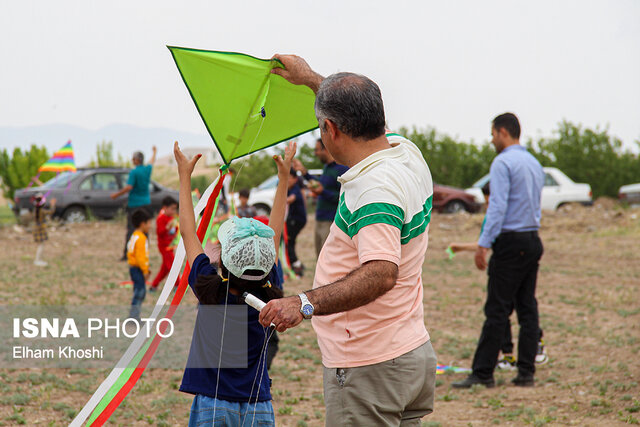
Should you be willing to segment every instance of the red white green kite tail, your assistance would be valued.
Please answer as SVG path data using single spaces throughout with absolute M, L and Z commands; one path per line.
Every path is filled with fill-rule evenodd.
M 135 384 L 148 364 L 162 338 L 158 335 L 145 339 L 144 334 L 139 334 L 134 340 L 115 367 L 69 426 L 80 426 L 89 418 L 87 425 L 94 426 L 99 426 L 103 425 Z M 212 211 L 222 186 L 223 170 L 220 175 L 207 189 L 195 208 L 194 212 L 197 217 L 205 210 L 198 228 L 198 237 L 202 239 L 210 220 Z M 152 313 L 149 317 L 156 322 L 167 301 L 179 274 L 185 257 L 184 245 L 181 240 L 177 248 L 173 264 Z M 164 317 L 170 319 L 186 292 L 189 269 L 187 265 L 167 313 Z

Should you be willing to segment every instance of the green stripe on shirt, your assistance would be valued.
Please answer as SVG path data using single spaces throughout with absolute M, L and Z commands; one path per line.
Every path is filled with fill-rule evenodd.
M 349 211 L 344 200 L 344 193 L 340 196 L 340 200 L 336 214 L 335 221 L 336 225 L 346 234 L 351 238 L 357 234 L 360 229 L 368 225 L 379 223 L 388 224 L 401 229 L 404 219 L 404 213 L 402 209 L 392 204 L 384 203 L 373 203 L 365 205 L 354 212 Z
M 433 196 L 430 196 L 424 203 L 422 211 L 414 215 L 409 223 L 403 225 L 401 232 L 401 244 L 405 244 L 415 237 L 416 237 L 425 232 L 426 229 L 430 222 L 432 209 L 432 202 Z
M 423 233 L 430 222 L 432 206 L 432 195 L 427 199 L 421 211 L 414 215 L 408 223 L 404 223 L 404 211 L 399 207 L 395 205 L 387 203 L 371 203 L 364 206 L 353 212 L 349 211 L 344 201 L 344 192 L 340 198 L 338 209 L 336 213 L 335 222 L 340 229 L 352 239 L 362 228 L 368 225 L 377 224 L 387 224 L 397 227 L 401 233 L 401 244 L 405 244 L 415 237 Z

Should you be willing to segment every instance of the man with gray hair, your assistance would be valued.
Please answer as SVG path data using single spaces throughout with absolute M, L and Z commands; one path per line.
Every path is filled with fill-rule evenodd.
M 337 162 L 350 168 L 338 179 L 342 184 L 336 216 L 317 262 L 313 288 L 296 296 L 270 301 L 261 312 L 260 320 L 263 325 L 275 324 L 278 331 L 284 331 L 311 317 L 322 355 L 326 426 L 419 426 L 421 417 L 433 411 L 436 359 L 424 321 L 421 273 L 427 247 L 433 194 L 433 185 L 429 169 L 421 153 L 413 143 L 399 135 L 385 132 L 385 118 L 382 98 L 379 87 L 365 76 L 351 73 L 338 73 L 325 78 L 314 72 L 303 59 L 292 55 L 275 55 L 285 68 L 275 68 L 272 72 L 295 84 L 309 86 L 316 94 L 315 109 L 324 145 Z
M 149 188 L 150 179 L 157 152 L 157 146 L 152 147 L 153 153 L 148 165 L 144 165 L 144 156 L 142 152 L 138 151 L 134 152 L 132 159 L 134 167 L 129 173 L 127 185 L 118 192 L 111 194 L 111 198 L 115 199 L 129 192 L 126 210 L 127 216 L 127 227 L 124 251 L 123 256 L 120 260 L 127 261 L 127 244 L 134 230 L 132 219 L 132 213 L 138 209 L 142 208 L 148 211 L 149 215 L 152 215 L 151 202 Z

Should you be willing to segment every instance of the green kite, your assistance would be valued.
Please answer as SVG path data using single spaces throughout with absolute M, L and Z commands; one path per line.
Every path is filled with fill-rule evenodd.
M 295 137 L 319 127 L 314 111 L 315 94 L 308 87 L 293 85 L 280 76 L 270 73 L 274 67 L 283 67 L 278 60 L 261 59 L 238 53 L 200 50 L 168 46 L 185 84 L 218 150 L 226 164 L 235 159 Z

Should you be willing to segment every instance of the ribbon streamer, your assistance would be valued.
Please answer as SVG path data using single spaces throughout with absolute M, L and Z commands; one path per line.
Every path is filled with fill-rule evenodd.
M 131 344 L 116 366 L 107 377 L 71 423 L 70 426 L 79 427 L 89 418 L 87 425 L 94 426 L 101 426 L 106 422 L 133 387 L 142 374 L 156 350 L 162 338 L 157 334 L 153 337 L 146 340 L 143 334 L 139 334 Z M 220 175 L 207 189 L 194 210 L 196 217 L 204 210 L 203 216 L 199 224 L 197 232 L 199 239 L 203 239 L 211 218 L 214 206 L 220 192 L 225 174 L 221 168 Z M 179 273 L 185 257 L 184 243 L 180 240 L 171 269 L 150 318 L 156 320 L 168 299 Z M 178 287 L 165 318 L 171 319 L 186 292 L 190 267 L 187 262 Z M 165 321 L 162 326 L 166 325 Z

